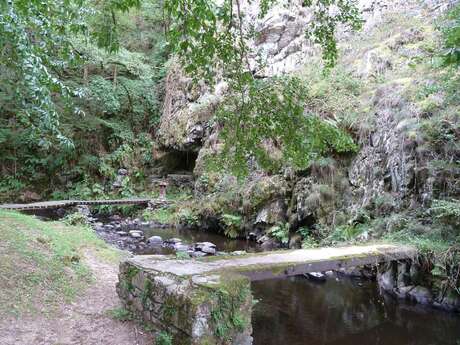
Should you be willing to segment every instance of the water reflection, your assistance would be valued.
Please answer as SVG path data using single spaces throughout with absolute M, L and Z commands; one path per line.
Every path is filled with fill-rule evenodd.
M 383 298 L 379 293 L 375 282 L 353 280 L 348 278 L 332 278 L 322 285 L 302 278 L 296 277 L 290 279 L 252 282 L 254 297 L 260 301 L 254 308 L 253 317 L 254 345 L 326 345 L 460 345 L 460 316 L 407 304 L 398 304 L 390 298 Z

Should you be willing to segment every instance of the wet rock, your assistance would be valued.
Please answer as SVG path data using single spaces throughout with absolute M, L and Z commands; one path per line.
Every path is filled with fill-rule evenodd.
M 398 273 L 397 280 L 397 286 L 399 287 L 403 287 L 409 285 L 410 285 L 411 281 L 410 277 L 409 264 L 405 262 L 398 264 L 398 268 L 397 275 Z
M 247 254 L 247 252 L 245 251 L 234 251 L 229 254 L 233 256 L 238 256 Z
M 188 252 L 190 248 L 188 247 L 190 246 L 179 243 L 176 243 L 174 246 L 174 249 L 179 252 Z
M 308 279 L 312 281 L 319 282 L 326 282 L 327 278 L 327 277 L 324 273 L 318 272 L 308 272 L 310 273 L 305 273 L 303 276 Z
M 202 242 L 200 243 L 196 243 L 195 245 L 195 249 L 196 251 L 200 251 L 207 254 L 215 255 L 216 253 L 216 245 L 210 242 Z
M 209 247 L 205 246 L 200 249 L 201 252 L 208 254 L 215 255 L 216 253 L 216 248 L 214 247 Z
M 31 191 L 24 191 L 19 198 L 21 201 L 22 202 L 28 203 L 31 202 L 36 202 L 41 200 L 41 199 L 40 195 L 35 192 Z
M 376 272 L 372 269 L 374 268 L 370 267 L 365 266 L 365 267 L 344 268 L 339 271 L 339 273 L 347 276 L 352 277 L 366 279 L 374 279 L 376 275 Z
M 302 237 L 298 234 L 296 234 L 292 236 L 289 241 L 289 248 L 294 249 L 300 249 L 302 245 Z
M 286 206 L 283 200 L 277 200 L 272 202 L 260 210 L 257 215 L 254 223 L 255 225 L 260 224 L 265 224 L 272 225 L 277 223 L 282 222 L 286 219 Z
M 163 241 L 161 237 L 159 236 L 154 236 L 150 237 L 147 241 L 148 243 L 153 244 L 161 244 Z
M 391 262 L 382 273 L 380 272 L 377 277 L 378 285 L 379 283 L 380 288 L 384 290 L 384 291 L 393 292 L 393 291 L 397 284 L 396 278 L 396 274 L 394 270 L 394 266 Z
M 61 218 L 65 217 L 66 213 L 66 210 L 64 208 L 60 208 L 56 210 L 56 215 L 60 218 Z
M 414 286 L 411 285 L 407 286 L 399 287 L 399 288 L 395 290 L 395 294 L 400 298 L 408 298 L 410 291 L 414 289 Z
M 195 247 L 197 250 L 201 250 L 202 248 L 207 247 L 216 248 L 216 245 L 210 242 L 198 242 L 200 243 L 196 243 Z
M 274 239 L 266 235 L 262 237 L 257 241 L 260 244 L 261 248 L 265 251 L 274 249 L 279 247 L 279 243 Z
M 189 254 L 193 257 L 202 257 L 207 256 L 207 254 L 203 252 L 199 251 L 195 251 Z
M 106 228 L 102 225 L 95 225 L 94 227 L 95 231 L 100 232 L 102 232 L 106 230 Z
M 254 232 L 250 232 L 247 237 L 248 240 L 253 240 L 253 241 L 257 240 L 258 235 L 256 235 L 258 234 Z
M 142 231 L 136 230 L 131 230 L 130 232 L 129 230 L 129 235 L 134 238 L 142 238 L 144 236 Z
M 90 206 L 84 205 L 77 205 L 76 208 L 77 212 L 78 212 L 88 218 L 89 217 L 91 216 L 91 211 L 89 207 Z
M 422 281 L 422 271 L 421 267 L 418 263 L 414 262 L 412 262 L 409 272 L 411 282 L 417 285 L 418 284 Z
M 433 301 L 433 296 L 431 291 L 427 288 L 420 286 L 416 286 L 408 292 L 408 296 L 414 300 L 418 303 L 423 304 L 431 304 Z
M 169 244 L 173 244 L 173 245 L 177 243 L 181 243 L 183 241 L 179 238 L 172 238 L 165 241 L 165 243 Z
M 117 231 L 116 234 L 123 237 L 128 236 L 128 232 L 122 231 Z
M 266 235 L 261 237 L 257 240 L 258 245 L 259 244 L 264 244 L 262 243 L 266 242 L 270 240 L 270 237 Z
M 446 294 L 446 296 L 442 299 L 442 303 L 439 305 L 444 309 L 452 311 L 460 311 L 460 295 L 453 291 L 451 291 Z

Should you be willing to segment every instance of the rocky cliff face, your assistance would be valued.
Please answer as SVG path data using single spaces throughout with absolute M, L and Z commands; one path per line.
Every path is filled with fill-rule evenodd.
M 444 0 L 406 1 L 382 0 L 363 0 L 359 3 L 366 21 L 362 33 L 352 33 L 343 31 L 339 33 L 342 56 L 339 66 L 364 86 L 360 95 L 356 133 L 361 149 L 354 158 L 336 157 L 299 175 L 287 169 L 284 174 L 275 177 L 255 171 L 242 188 L 246 194 L 257 186 L 268 186 L 275 191 L 250 197 L 259 200 L 256 205 L 236 210 L 245 214 L 247 229 L 260 229 L 256 236 L 263 236 L 264 232 L 279 223 L 288 221 L 294 227 L 319 225 L 319 227 L 358 222 L 362 209 L 383 214 L 428 205 L 433 198 L 445 194 L 460 195 L 459 170 L 446 177 L 441 169 L 433 168 L 432 162 L 445 158 L 446 151 L 434 152 L 424 149 L 426 139 L 419 129 L 421 121 L 432 115 L 424 103 L 417 100 L 417 92 L 433 84 L 429 74 L 421 75 L 411 65 L 425 58 L 436 41 L 432 21 L 455 1 Z M 178 65 L 173 63 L 167 79 L 166 97 L 159 135 L 164 150 L 199 151 L 195 172 L 198 190 L 205 193 L 213 191 L 211 187 L 202 188 L 203 160 L 218 151 L 219 141 L 211 120 L 215 110 L 227 90 L 225 82 L 220 82 L 212 91 L 205 85 L 192 86 L 191 80 L 182 74 Z M 317 50 L 304 40 L 304 26 L 313 19 L 298 0 L 282 4 L 273 9 L 262 19 L 257 18 L 257 3 L 245 4 L 246 14 L 260 35 L 251 44 L 253 50 L 266 58 L 267 66 L 256 72 L 261 78 L 304 71 L 317 56 Z M 433 93 L 429 104 L 442 104 L 444 95 L 441 93 Z

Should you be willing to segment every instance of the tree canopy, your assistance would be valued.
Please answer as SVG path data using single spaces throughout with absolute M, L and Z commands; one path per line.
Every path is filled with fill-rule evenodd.
M 141 0 L 105 0 L 95 3 L 88 0 L 16 0 L 1 2 L 0 29 L 1 85 L 0 94 L 6 111 L 12 114 L 16 121 L 30 128 L 30 138 L 44 148 L 49 147 L 56 141 L 65 147 L 72 148 L 72 141 L 62 133 L 60 126 L 61 111 L 72 111 L 75 116 L 83 116 L 83 112 L 74 100 L 84 95 L 80 87 L 71 87 L 63 81 L 68 70 L 82 64 L 88 56 L 74 45 L 76 36 L 93 43 L 112 54 L 120 50 L 118 15 L 141 5 Z M 206 80 L 211 86 L 215 81 L 216 74 L 222 76 L 229 82 L 231 93 L 241 96 L 229 97 L 234 103 L 230 112 L 220 111 L 224 127 L 237 126 L 226 131 L 228 139 L 232 132 L 240 144 L 266 140 L 277 140 L 280 135 L 285 139 L 281 146 L 292 153 L 290 139 L 296 137 L 284 135 L 284 130 L 292 127 L 299 116 L 285 116 L 281 114 L 271 114 L 270 125 L 260 127 L 264 130 L 254 131 L 255 126 L 246 126 L 256 117 L 263 120 L 253 122 L 259 125 L 270 117 L 259 114 L 262 108 L 251 100 L 263 100 L 266 95 L 256 93 L 267 88 L 257 83 L 248 61 L 250 50 L 248 42 L 256 34 L 246 22 L 242 0 L 226 0 L 218 2 L 203 0 L 151 0 L 163 13 L 169 47 L 181 59 L 185 71 L 196 79 Z M 314 12 L 314 20 L 305 30 L 306 37 L 322 47 L 325 65 L 329 67 L 335 63 L 337 56 L 335 33 L 337 25 L 347 25 L 354 29 L 360 28 L 361 22 L 355 0 L 307 0 L 302 5 Z M 262 159 L 260 147 L 252 144 L 245 147 L 235 157 L 255 156 Z M 263 17 L 280 0 L 261 0 L 259 4 L 259 16 Z M 298 112 L 298 105 L 290 102 L 273 106 L 286 114 Z M 273 88 L 269 102 L 282 101 Z M 246 137 L 261 134 L 265 137 L 241 140 Z M 278 87 L 284 84 L 275 82 Z M 285 106 L 292 105 L 292 109 Z

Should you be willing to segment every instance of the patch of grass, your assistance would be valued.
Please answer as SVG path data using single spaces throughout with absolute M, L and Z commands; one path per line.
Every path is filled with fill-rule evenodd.
M 134 318 L 133 314 L 128 310 L 122 307 L 118 307 L 118 308 L 111 309 L 106 311 L 106 314 L 110 317 L 116 320 L 123 322 L 128 321 L 132 321 Z
M 69 214 L 64 217 L 63 222 L 67 224 L 68 225 L 88 225 L 88 221 L 86 217 L 82 213 L 78 212 L 74 212 L 76 213 Z
M 163 332 L 159 332 L 157 338 L 156 336 L 155 345 L 172 345 L 172 341 L 173 339 L 171 335 L 169 333 L 162 331 Z
M 147 221 L 155 221 L 164 224 L 174 224 L 177 219 L 177 215 L 176 210 L 170 207 L 164 207 L 166 208 L 161 208 L 153 210 L 145 210 L 142 214 L 142 218 L 146 220 Z
M 0 316 L 13 315 L 19 316 L 24 313 L 33 313 L 39 311 L 43 313 L 51 312 L 55 306 L 61 303 L 67 303 L 74 299 L 92 280 L 91 271 L 81 260 L 84 250 L 91 250 L 106 261 L 115 262 L 120 259 L 121 253 L 111 248 L 98 238 L 91 228 L 84 226 L 69 226 L 61 222 L 43 222 L 33 217 L 14 212 L 0 211 Z
M 179 260 L 187 260 L 191 258 L 189 254 L 186 252 L 176 252 L 176 258 Z

